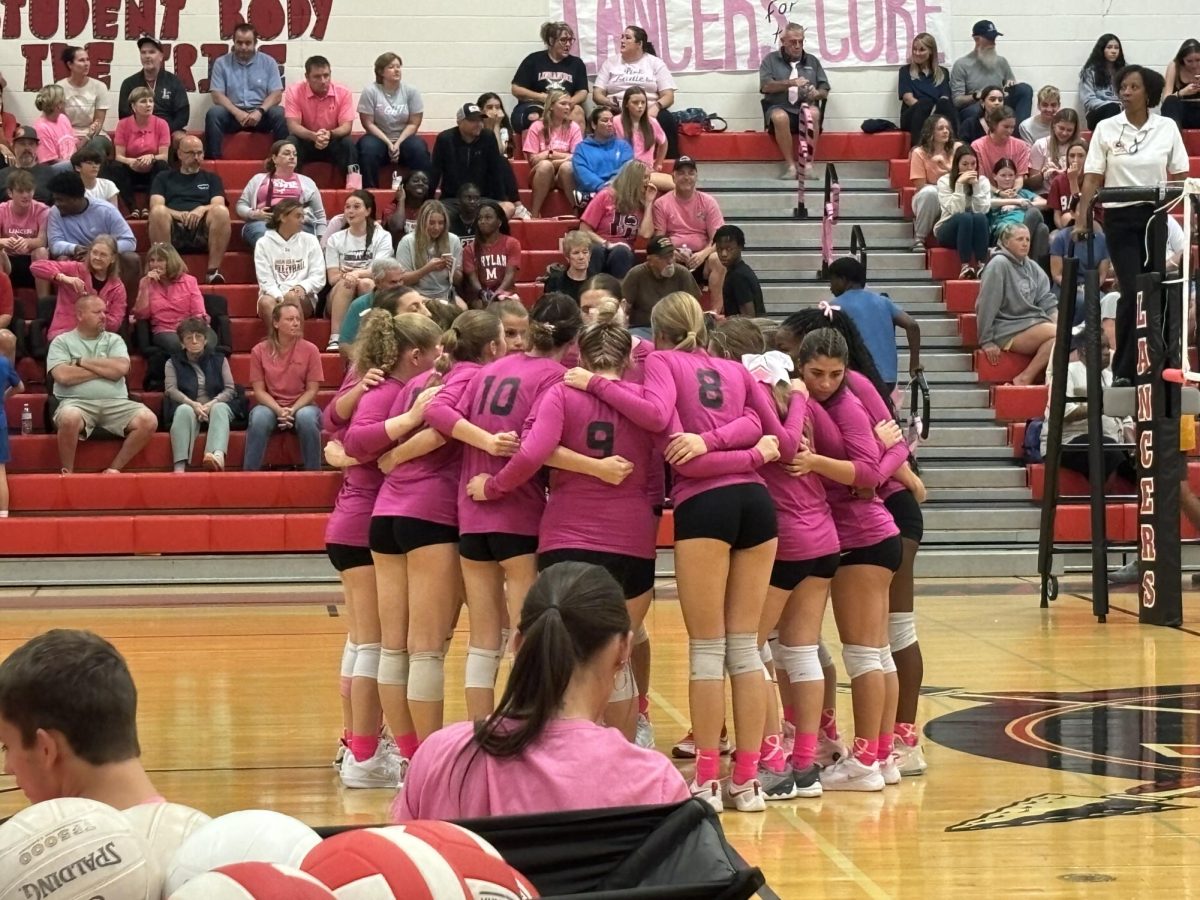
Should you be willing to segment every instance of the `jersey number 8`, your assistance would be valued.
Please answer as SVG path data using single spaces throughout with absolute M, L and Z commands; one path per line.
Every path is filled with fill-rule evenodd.
M 723 394 L 721 378 L 717 370 L 707 369 L 698 369 L 696 373 L 699 390 L 699 401 L 702 407 L 709 409 L 719 409 L 723 407 Z

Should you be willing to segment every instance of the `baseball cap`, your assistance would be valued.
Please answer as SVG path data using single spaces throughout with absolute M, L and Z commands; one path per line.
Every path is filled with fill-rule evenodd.
M 473 103 L 468 103 L 463 105 L 457 113 L 457 121 L 461 121 L 468 118 L 482 118 L 482 112 L 479 106 Z
M 676 159 L 674 167 L 676 169 L 690 167 L 694 172 L 697 168 L 696 163 L 692 157 L 683 154 Z
M 21 126 L 14 131 L 13 141 L 26 140 L 32 141 L 36 143 L 41 142 L 36 131 L 32 126 Z
M 161 52 L 163 51 L 163 45 L 156 39 L 149 35 L 143 35 L 137 40 L 136 45 L 140 51 L 145 44 L 150 44 L 152 45 Z
M 675 250 L 675 246 L 668 236 L 659 234 L 651 237 L 647 245 L 647 256 L 659 256 L 673 254 Z
M 1004 36 L 996 28 L 995 24 L 990 20 L 980 20 L 973 25 L 972 36 L 982 36 L 989 39 L 993 39 L 999 36 Z

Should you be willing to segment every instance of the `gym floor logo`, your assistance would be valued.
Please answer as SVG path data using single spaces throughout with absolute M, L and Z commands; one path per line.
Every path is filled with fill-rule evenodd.
M 1142 782 L 1123 791 L 1102 796 L 1041 793 L 947 827 L 948 832 L 987 830 L 1188 809 L 1200 802 L 1200 684 L 1067 693 L 984 693 L 956 690 L 925 692 L 979 704 L 938 718 L 926 724 L 926 735 L 939 744 L 982 757 L 1083 775 L 1125 778 Z

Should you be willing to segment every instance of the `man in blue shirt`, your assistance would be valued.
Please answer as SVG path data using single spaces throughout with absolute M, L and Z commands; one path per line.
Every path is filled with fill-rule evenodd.
M 830 289 L 840 309 L 851 318 L 860 333 L 882 379 L 889 392 L 894 389 L 898 376 L 898 356 L 895 334 L 896 327 L 902 327 L 907 335 L 910 359 L 909 364 L 910 373 L 914 378 L 922 369 L 920 362 L 920 329 L 918 323 L 887 297 L 865 289 L 865 270 L 857 258 L 843 257 L 834 261 L 829 268 Z
M 141 274 L 141 262 L 136 250 L 136 240 L 127 222 L 116 207 L 104 201 L 93 201 L 86 197 L 82 178 L 76 171 L 58 173 L 46 185 L 54 202 L 47 221 L 47 242 L 50 255 L 57 259 L 85 259 L 91 243 L 101 235 L 110 235 L 116 242 L 119 254 L 121 277 L 128 299 L 136 298 Z
M 1082 323 L 1085 313 L 1085 306 L 1083 302 L 1083 282 L 1089 267 L 1089 248 L 1087 240 L 1076 241 L 1069 227 L 1055 232 L 1050 245 L 1050 275 L 1056 291 L 1061 290 L 1064 268 L 1064 260 L 1071 256 L 1078 260 L 1076 275 L 1077 301 L 1074 325 Z M 1114 278 L 1105 238 L 1098 226 L 1092 235 L 1092 257 L 1098 270 L 1101 289 L 1105 290 Z
M 253 26 L 243 23 L 234 29 L 232 52 L 219 57 L 212 65 L 210 87 L 213 105 L 205 115 L 205 133 L 206 155 L 210 160 L 221 159 L 224 134 L 244 130 L 271 133 L 276 141 L 288 138 L 288 130 L 282 102 L 283 88 L 278 63 L 270 56 L 257 50 L 257 35 Z

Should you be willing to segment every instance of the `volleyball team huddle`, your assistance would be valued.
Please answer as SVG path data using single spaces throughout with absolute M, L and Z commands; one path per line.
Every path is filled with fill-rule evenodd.
M 912 562 L 921 539 L 923 489 L 884 387 L 852 321 L 833 306 L 799 312 L 779 324 L 734 317 L 713 325 L 691 294 L 672 293 L 653 307 L 651 340 L 632 335 L 616 298 L 585 304 L 552 292 L 536 302 L 526 324 L 484 309 L 463 312 L 445 333 L 426 316 L 372 310 L 363 318 L 353 371 L 325 412 L 329 458 L 345 475 L 326 536 L 330 558 L 344 581 L 350 632 L 342 662 L 345 732 L 338 766 L 347 787 L 399 787 L 419 743 L 444 724 L 445 658 L 462 605 L 470 616 L 465 681 L 467 715 L 477 721 L 493 712 L 495 683 L 512 623 L 539 570 L 562 561 L 584 561 L 606 568 L 624 591 L 635 637 L 631 659 L 617 679 L 605 721 L 642 746 L 653 746 L 648 696 L 651 646 L 643 622 L 652 598 L 659 519 L 669 490 L 679 599 L 688 636 L 690 733 L 673 751 L 696 759 L 690 790 L 715 808 L 762 812 L 767 800 L 818 796 L 826 790 L 876 791 L 926 769 L 914 722 L 922 665 L 912 612 Z M 827 604 L 833 609 L 853 701 L 853 741 L 842 744 L 833 712 L 837 673 L 819 638 Z M 719 757 L 727 749 L 724 681 L 732 686 L 732 772 L 722 780 Z M 392 737 L 380 738 L 381 717 Z

